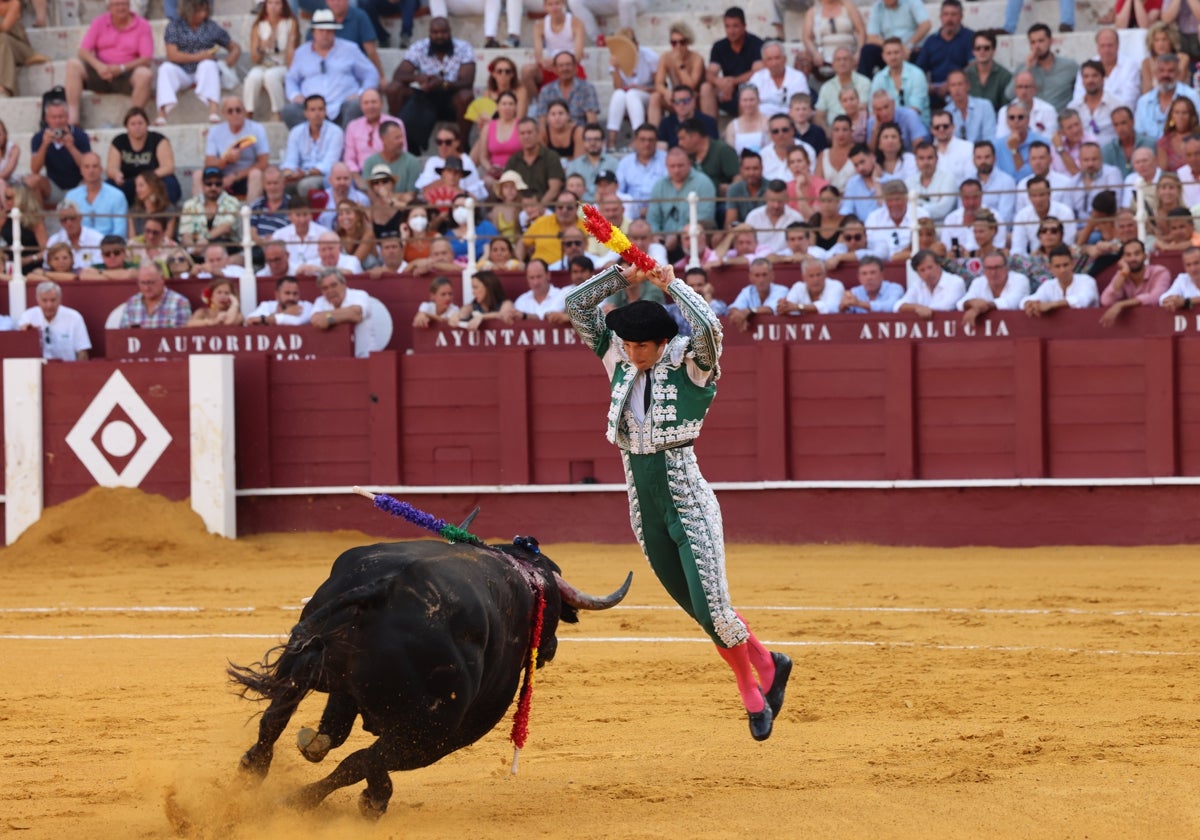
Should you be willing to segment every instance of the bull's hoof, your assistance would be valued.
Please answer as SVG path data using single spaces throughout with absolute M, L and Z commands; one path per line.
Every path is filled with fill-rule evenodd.
M 369 819 L 377 820 L 383 816 L 387 809 L 389 803 L 386 799 L 381 801 L 372 799 L 369 794 L 365 789 L 360 795 L 359 802 L 359 808 L 361 815 Z
M 239 771 L 245 776 L 255 781 L 260 781 L 267 776 L 273 754 L 269 751 L 259 753 L 252 749 L 246 752 L 239 760 Z
M 298 732 L 297 739 L 298 747 L 301 753 L 308 761 L 316 763 L 322 761 L 328 753 L 331 747 L 331 738 L 325 734 L 319 734 L 311 728 L 303 728 Z

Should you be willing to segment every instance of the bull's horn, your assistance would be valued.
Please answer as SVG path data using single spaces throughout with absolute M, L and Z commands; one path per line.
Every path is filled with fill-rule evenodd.
M 480 511 L 480 506 L 475 506 L 474 508 L 460 524 L 458 527 L 463 530 L 468 530 L 476 517 Z
M 610 608 L 620 603 L 628 592 L 632 579 L 632 571 L 628 574 L 622 586 L 608 596 L 599 597 L 580 592 L 568 583 L 556 572 L 554 577 L 559 589 L 562 600 L 568 604 L 578 609 L 591 610 L 602 610 Z

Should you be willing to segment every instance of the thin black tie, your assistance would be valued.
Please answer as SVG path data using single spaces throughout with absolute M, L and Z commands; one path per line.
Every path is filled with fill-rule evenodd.
M 651 411 L 652 393 L 651 394 L 652 388 L 649 371 L 644 374 L 645 378 L 645 383 L 643 399 L 643 403 L 644 413 L 646 417 L 650 416 Z

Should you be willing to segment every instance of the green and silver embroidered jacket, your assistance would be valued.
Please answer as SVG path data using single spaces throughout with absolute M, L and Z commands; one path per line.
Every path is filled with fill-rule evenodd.
M 599 356 L 610 376 L 611 397 L 606 436 L 611 443 L 632 454 L 650 454 L 691 442 L 698 436 L 704 418 L 716 392 L 723 333 L 720 325 L 706 301 L 678 278 L 670 284 L 669 290 L 693 333 L 691 337 L 680 335 L 669 341 L 661 357 L 649 373 L 652 390 L 652 409 L 644 419 L 638 420 L 627 404 L 630 387 L 639 373 L 626 355 L 623 343 L 606 327 L 604 314 L 598 306 L 603 300 L 629 285 L 616 266 L 611 266 L 571 291 L 566 298 L 566 311 L 583 342 Z

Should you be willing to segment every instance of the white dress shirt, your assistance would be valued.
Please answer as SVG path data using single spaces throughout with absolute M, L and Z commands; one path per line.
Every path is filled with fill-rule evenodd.
M 974 153 L 974 147 L 972 142 L 956 137 L 952 137 L 944 150 L 935 142 L 938 154 L 938 164 L 939 170 L 945 170 L 950 173 L 957 185 L 974 175 L 975 169 L 973 157 Z
M 781 249 L 786 247 L 786 228 L 791 224 L 804 221 L 804 217 L 799 212 L 787 205 L 784 206 L 782 216 L 776 221 L 772 221 L 769 216 L 766 205 L 755 209 L 748 214 L 745 223 L 756 231 L 759 250 L 767 254 L 774 253 Z
M 1027 255 L 1037 246 L 1037 230 L 1042 221 L 1031 204 L 1016 214 L 1013 224 L 1011 253 Z M 1074 243 L 1076 229 L 1071 208 L 1052 200 L 1049 206 L 1048 215 L 1059 219 L 1063 227 L 1063 242 Z
M 1058 130 L 1058 118 L 1056 109 L 1049 103 L 1041 98 L 1035 97 L 1033 101 L 1029 122 L 1030 130 L 1049 138 Z M 997 125 L 996 140 L 1002 140 L 1008 137 L 1010 133 L 1007 123 L 1007 116 L 1008 106 L 1004 105 L 1000 110 L 997 116 Z
M 886 205 L 871 212 L 864 222 L 867 229 L 868 250 L 883 260 L 890 260 L 896 253 L 912 246 L 912 233 L 914 221 L 911 208 L 906 208 L 905 216 L 897 223 L 893 221 Z M 922 218 L 928 215 L 918 207 L 917 218 Z
M 1177 295 L 1186 298 L 1193 298 L 1200 297 L 1200 288 L 1187 272 L 1180 272 L 1175 278 L 1168 290 L 1160 297 L 1159 301 L 1160 305 L 1164 299 L 1170 296 Z
M 822 291 L 816 302 L 812 299 L 805 283 L 801 281 L 794 284 L 789 291 L 786 298 L 789 302 L 799 305 L 815 305 L 820 314 L 835 314 L 839 312 L 841 302 L 845 292 L 845 287 L 840 281 L 827 277 Z M 788 314 L 798 314 L 793 312 Z
M 1031 282 L 1025 274 L 1009 271 L 1004 288 L 998 296 L 993 293 L 986 276 L 979 276 L 973 279 L 968 289 L 955 307 L 960 311 L 964 311 L 966 301 L 980 299 L 993 303 L 998 310 L 1015 310 L 1021 308 L 1022 301 L 1030 294 Z
M 1048 303 L 1066 300 L 1070 308 L 1080 308 L 1093 307 L 1099 305 L 1099 296 L 1095 279 L 1086 274 L 1074 274 L 1072 282 L 1065 291 L 1055 277 L 1043 282 L 1033 294 L 1027 296 L 1021 300 L 1021 306 L 1030 301 Z
M 973 225 L 964 225 L 964 211 L 961 207 L 954 210 L 945 217 L 941 233 L 941 240 L 947 249 L 953 249 L 953 243 L 956 238 L 960 248 L 966 253 L 977 250 L 978 244 L 974 236 Z M 998 237 L 1002 238 L 1004 233 L 1002 229 L 997 232 Z
M 905 304 L 922 305 L 936 311 L 953 311 L 966 290 L 965 284 L 961 277 L 943 270 L 940 279 L 931 291 L 923 279 L 918 278 L 909 285 L 904 294 L 896 304 L 893 311 L 898 313 Z
M 792 66 L 787 66 L 781 84 L 776 84 L 768 68 L 764 67 L 753 74 L 747 82 L 758 90 L 760 101 L 759 109 L 762 115 L 768 118 L 776 114 L 787 113 L 791 96 L 797 93 L 810 93 L 806 75 Z
M 545 298 L 541 302 L 537 301 L 532 290 L 527 291 L 518 297 L 514 303 L 516 310 L 530 317 L 544 319 L 547 313 L 565 311 L 565 291 L 551 285 L 548 290 Z
M 314 304 L 303 300 L 299 301 L 301 311 L 298 315 L 282 314 L 277 314 L 279 304 L 277 300 L 269 300 L 261 303 L 246 316 L 246 322 L 252 324 L 256 318 L 275 316 L 275 325 L 284 326 L 300 326 L 310 324 Z

